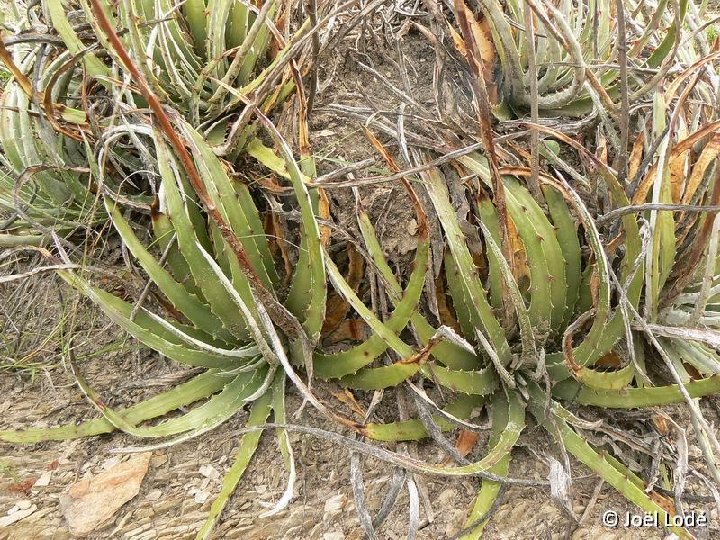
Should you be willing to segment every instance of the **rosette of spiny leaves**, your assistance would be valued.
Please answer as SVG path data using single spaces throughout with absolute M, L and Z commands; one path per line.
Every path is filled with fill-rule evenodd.
M 298 71 L 297 64 L 307 52 L 311 25 L 308 17 L 293 34 L 288 27 L 296 3 L 284 3 L 273 0 L 255 3 L 235 0 L 191 0 L 179 4 L 169 1 L 151 2 L 136 0 L 120 3 L 113 9 L 103 5 L 105 13 L 122 32 L 121 38 L 127 55 L 146 79 L 151 90 L 162 103 L 172 107 L 205 136 L 218 155 L 229 156 L 244 147 L 253 128 L 249 126 L 250 113 L 255 106 L 267 114 L 293 90 Z M 102 36 L 90 2 L 80 2 L 87 20 L 95 30 L 95 35 Z
M 282 286 L 258 209 L 247 186 L 231 179 L 225 165 L 203 138 L 182 116 L 158 107 L 154 112 L 163 119 L 159 127 L 136 115 L 127 116 L 139 148 L 151 149 L 152 163 L 158 176 L 158 195 L 152 210 L 152 238 L 148 239 L 128 217 L 130 208 L 108 195 L 104 199 L 104 207 L 128 250 L 147 276 L 164 310 L 153 310 L 139 299 L 132 303 L 96 286 L 92 278 L 82 273 L 61 272 L 62 277 L 98 305 L 108 317 L 147 346 L 181 364 L 206 369 L 187 382 L 126 409 L 109 408 L 70 361 L 79 386 L 103 417 L 70 426 L 1 433 L 2 440 L 20 443 L 91 436 L 118 430 L 146 441 L 148 448 L 164 447 L 204 434 L 250 405 L 247 427 L 262 426 L 272 413 L 274 422 L 284 425 L 286 372 L 302 387 L 289 362 L 308 365 L 312 344 L 317 340 L 325 309 L 326 287 L 324 261 L 319 228 L 313 208 L 316 204 L 304 184 L 306 179 L 274 126 L 261 115 L 269 137 L 275 141 L 284 160 L 258 142 L 260 158 L 287 177 L 300 209 L 303 253 L 297 258 L 291 291 L 281 296 Z M 243 437 L 221 493 L 198 537 L 207 538 L 260 442 L 261 428 Z M 271 513 L 282 508 L 293 497 L 294 461 L 286 430 L 277 428 L 278 443 L 289 472 L 288 489 Z M 161 418 L 171 411 L 195 404 L 188 412 L 148 426 L 147 421 Z M 90 166 L 96 174 L 99 163 Z
M 281 50 L 266 71 L 256 73 L 256 62 L 264 57 L 269 31 L 285 45 L 270 19 L 279 3 L 270 2 L 258 11 L 246 5 L 245 17 L 233 17 L 234 55 L 217 49 L 227 36 L 216 37 L 206 51 L 198 41 L 186 54 L 214 54 L 212 61 L 238 73 L 216 86 L 230 92 L 217 102 L 207 88 L 201 93 L 203 106 L 162 90 L 168 67 L 156 71 L 145 56 L 162 36 L 146 36 L 148 49 L 138 45 L 139 28 L 146 29 L 134 9 L 157 9 L 158 3 L 121 3 L 117 12 L 98 1 L 81 4 L 82 12 L 70 12 L 59 2 L 42 3 L 67 49 L 59 54 L 67 65 L 77 68 L 65 89 L 78 96 L 93 86 L 80 122 L 72 126 L 82 143 L 77 158 L 99 190 L 104 211 L 149 282 L 146 290 L 165 309 L 153 310 L 142 294 L 133 304 L 96 286 L 92 278 L 81 272 L 60 272 L 63 278 L 96 303 L 113 320 L 141 342 L 180 364 L 207 369 L 191 380 L 153 398 L 123 410 L 109 408 L 69 360 L 81 389 L 104 416 L 80 425 L 2 434 L 2 440 L 20 442 L 67 439 L 119 430 L 164 446 L 199 436 L 250 405 L 249 427 L 265 424 L 271 412 L 276 423 L 285 424 L 284 399 L 287 372 L 300 388 L 305 388 L 289 363 L 304 364 L 311 375 L 313 345 L 318 339 L 325 311 L 326 291 L 325 259 L 315 214 L 324 215 L 318 190 L 311 193 L 304 187 L 313 162 L 304 158 L 301 170 L 281 135 L 265 115 L 288 91 L 288 80 L 299 81 L 297 67 L 288 65 L 287 48 Z M 247 185 L 236 180 L 232 163 L 221 158 L 247 145 L 248 154 L 286 180 L 300 213 L 300 248 L 287 281 L 293 280 L 288 292 L 279 277 L 259 209 Z M 257 447 L 262 430 L 253 430 L 242 439 L 233 467 L 199 537 L 207 537 Z M 20 115 L 18 123 L 47 113 L 42 107 L 32 110 L 38 96 L 52 94 L 26 85 L 28 78 L 14 59 L 7 59 L 27 107 L 9 110 Z M 274 510 L 280 510 L 293 496 L 294 462 L 286 431 L 277 431 L 280 450 L 289 471 L 288 489 Z M 145 172 L 149 186 L 137 189 L 144 199 L 129 196 L 121 182 L 111 183 L 112 176 L 130 176 L 130 172 Z M 137 223 L 147 200 L 153 200 L 150 210 L 153 236 L 149 240 Z M 188 413 L 151 426 L 145 422 L 196 403 Z M 145 20 L 151 26 L 175 21 L 177 10 L 169 9 L 160 21 Z M 213 2 L 211 7 L 236 10 L 240 2 Z M 279 150 L 277 155 L 256 136 L 258 129 Z M 89 23 L 93 35 L 86 35 L 70 21 Z M 245 114 L 245 121 L 228 128 L 232 115 Z M 67 124 L 50 133 L 58 145 Z M 125 16 L 131 27 L 118 30 L 117 22 Z M 301 140 L 307 140 L 307 122 L 301 121 Z M 215 36 L 218 22 L 214 17 L 207 30 Z M 68 205 L 68 201 L 59 197 L 48 206 Z M 216 70 L 191 79 L 221 76 Z M 188 45 L 203 36 L 192 37 L 182 30 Z M 191 19 L 206 22 L 203 9 Z M 204 106 L 222 103 L 211 113 Z M 244 19 L 247 27 L 243 38 L 240 23 Z M 241 163 L 253 165 L 247 154 Z M 70 260 L 58 245 L 60 257 Z M 18 170 L 30 166 L 21 160 Z M 243 80 L 258 91 L 243 87 Z M 225 125 L 214 123 L 225 116 Z
M 316 356 L 316 374 L 336 378 L 351 389 L 376 390 L 397 384 L 405 375 L 421 374 L 429 386 L 458 392 L 434 416 L 390 424 L 366 424 L 362 433 L 387 442 L 433 436 L 461 465 L 457 468 L 412 464 L 415 470 L 430 474 L 487 475 L 466 525 L 467 539 L 479 536 L 502 483 L 495 475 L 508 475 L 510 452 L 528 423 L 543 426 L 559 444 L 635 504 L 668 524 L 680 509 L 669 497 L 685 481 L 671 452 L 658 458 L 665 482 L 653 489 L 617 455 L 591 443 L 593 429 L 603 429 L 569 412 L 577 404 L 612 409 L 636 409 L 684 402 L 689 408 L 695 432 L 714 481 L 718 480 L 716 461 L 720 448 L 713 430 L 698 408 L 697 398 L 720 391 L 718 344 L 718 243 L 717 130 L 712 73 L 703 68 L 718 56 L 713 52 L 661 86 L 652 103 L 632 118 L 639 129 L 627 162 L 626 182 L 608 162 L 607 145 L 602 135 L 583 141 L 596 152 L 590 152 L 577 140 L 550 127 L 536 126 L 545 139 L 537 149 L 547 170 L 533 172 L 531 153 L 516 143 L 490 153 L 492 160 L 471 152 L 452 160 L 452 168 L 435 166 L 430 156 L 416 150 L 408 165 L 426 170 L 413 177 L 415 189 L 425 191 L 442 228 L 445 246 L 443 282 L 433 290 L 448 292 L 436 300 L 441 322 L 463 336 L 443 341 L 429 319 L 416 312 L 399 319 L 406 297 L 385 259 L 367 212 L 359 205 L 358 220 L 363 239 L 393 306 L 385 321 L 356 309 L 375 334 L 370 340 L 340 354 Z M 494 424 L 488 454 L 476 463 L 463 462 L 440 431 L 467 426 L 474 407 L 485 405 Z M 422 355 L 387 332 L 408 322 Z M 385 147 L 369 135 L 393 173 L 401 171 Z M 438 147 L 437 138 L 421 138 L 407 128 L 407 140 Z M 395 361 L 388 365 L 369 364 L 384 354 L 381 340 Z M 427 404 L 427 395 L 413 386 L 419 413 Z M 401 140 L 389 125 L 371 119 L 367 122 Z M 481 118 L 481 133 L 490 134 L 489 107 Z M 577 166 L 570 169 L 560 156 L 574 155 Z M 646 460 L 658 459 L 651 447 L 645 446 Z M 535 191 L 524 187 L 534 175 L 538 181 Z M 687 538 L 690 532 L 676 528 L 675 533 Z M 666 428 L 657 427 L 661 437 L 667 436 Z M 706 93 L 709 100 L 691 100 Z M 448 150 L 460 150 L 447 141 Z M 364 521 L 367 532 L 373 521 Z
M 0 181 L 0 206 L 11 218 L 3 223 L 2 241 L 6 243 L 37 243 L 43 241 L 48 227 L 54 227 L 61 233 L 93 223 L 97 214 L 94 194 L 88 180 L 83 133 L 88 129 L 87 117 L 80 104 L 80 87 L 74 73 L 72 54 L 61 44 L 56 36 L 44 33 L 37 28 L 43 27 L 44 17 L 35 9 L 27 9 L 20 3 L 9 3 L 4 18 L 5 32 L 0 57 L 12 76 L 5 83 L 0 100 L 0 142 L 4 172 Z
M 134 83 L 119 67 L 120 63 L 100 31 L 92 3 L 49 0 L 28 6 L 13 2 L 4 22 L 15 31 L 4 43 L 2 59 L 13 75 L 3 92 L 0 120 L 0 141 L 9 175 L 0 179 L 0 204 L 15 216 L 7 230 L 14 235 L 55 227 L 61 233 L 107 219 L 103 210 L 97 206 L 97 195 L 106 190 L 124 196 L 125 202 L 148 208 L 152 188 L 146 174 L 146 152 L 126 152 L 115 144 L 103 156 L 98 177 L 93 178 L 85 164 L 91 160 L 96 138 L 131 137 L 133 132 L 115 124 L 118 111 L 146 107 L 145 99 L 132 89 Z M 267 114 L 288 97 L 301 74 L 294 62 L 309 51 L 310 18 L 291 36 L 287 25 L 276 26 L 276 22 L 289 20 L 291 5 L 271 0 L 258 5 L 232 0 L 208 3 L 195 0 L 177 5 L 173 2 L 121 2 L 114 6 L 102 4 L 103 12 L 119 30 L 125 53 L 134 62 L 159 100 L 179 113 L 207 139 L 216 154 L 234 160 L 258 128 L 249 120 L 255 107 Z M 42 238 L 25 236 L 25 241 L 38 241 Z
M 432 466 L 407 459 L 403 466 L 425 474 L 486 476 L 466 523 L 465 539 L 480 536 L 509 467 L 511 451 L 529 425 L 540 425 L 567 451 L 644 511 L 655 513 L 666 523 L 677 510 L 670 498 L 672 483 L 647 492 L 645 480 L 605 449 L 590 444 L 588 435 L 596 426 L 570 412 L 578 404 L 617 409 L 645 408 L 686 401 L 693 408 L 695 398 L 720 391 L 716 334 L 697 328 L 672 328 L 641 317 L 646 309 L 646 260 L 659 252 L 648 250 L 647 220 L 636 212 L 624 211 L 598 222 L 574 186 L 562 179 L 540 174 L 541 198 L 534 197 L 522 182 L 532 174 L 531 168 L 514 165 L 498 168 L 504 186 L 504 217 L 493 188 L 491 167 L 483 156 L 474 152 L 457 159 L 453 169 L 431 168 L 418 174 L 439 221 L 446 244 L 441 287 L 449 297 L 438 300 L 443 331 L 419 311 L 404 311 L 419 266 L 415 266 L 404 291 L 386 261 L 366 210 L 360 205 L 357 215 L 364 243 L 394 307 L 383 322 L 366 310 L 346 287 L 346 298 L 375 334 L 367 341 L 343 352 L 315 356 L 315 375 L 336 378 L 349 389 L 380 390 L 421 374 L 427 389 L 437 385 L 446 399 L 444 407 L 417 419 L 387 424 L 367 423 L 361 432 L 368 437 L 385 441 L 414 440 L 431 436 L 458 459 L 458 466 Z M 455 428 L 474 429 L 472 416 L 479 406 L 486 408 L 494 426 L 486 455 L 473 463 L 452 453 L 453 445 L 439 433 Z M 563 134 L 547 130 L 546 152 L 559 151 L 557 144 L 580 153 L 607 188 L 609 207 L 625 208 L 631 204 L 613 169 Z M 682 378 L 653 379 L 645 364 L 661 356 L 669 357 Z M 711 284 L 701 316 L 705 325 L 714 319 L 716 254 L 707 255 Z M 711 464 L 718 449 L 702 415 L 696 417 L 701 444 Z M 465 204 L 457 200 L 457 190 L 448 188 L 459 176 L 480 179 L 462 190 Z M 699 286 L 690 286 L 674 305 L 674 316 L 697 295 Z M 400 325 L 408 324 L 419 341 L 412 344 L 398 338 Z M 502 248 L 502 220 L 510 231 L 511 257 L 507 259 Z M 662 457 L 661 468 L 668 477 L 675 464 L 670 455 Z M 426 272 L 421 234 L 415 261 Z M 428 394 L 411 387 L 420 400 L 418 410 L 428 407 Z M 430 157 L 417 151 L 414 165 L 430 162 Z M 398 360 L 384 365 L 378 361 L 387 353 Z M 687 530 L 673 528 L 680 537 L 689 537 Z M 672 283 L 665 281 L 662 292 L 669 293 Z M 457 208 L 470 207 L 460 216 Z
M 673 2 L 664 0 L 655 5 L 617 0 L 593 0 L 586 2 L 539 0 L 500 2 L 496 0 L 468 1 L 458 0 L 453 4 L 458 22 L 466 16 L 473 22 L 475 36 L 485 44 L 481 54 L 483 62 L 498 63 L 502 74 L 499 84 L 504 102 L 521 114 L 536 107 L 541 116 L 583 116 L 593 111 L 607 118 L 616 118 L 622 115 L 623 106 L 652 98 L 652 93 L 671 70 L 689 66 L 713 49 L 706 33 L 702 31 L 706 7 L 690 1 Z
M 673 402 L 681 396 L 689 407 L 692 426 L 714 482 L 720 481 L 716 457 L 720 449 L 716 436 L 698 406 L 696 397 L 717 392 L 715 383 L 719 368 L 718 347 L 720 334 L 716 315 L 717 307 L 718 260 L 717 256 L 718 228 L 716 214 L 720 197 L 717 157 L 720 152 L 717 115 L 712 104 L 716 98 L 710 71 L 703 67 L 718 57 L 716 52 L 708 55 L 663 84 L 662 91 L 656 92 L 652 106 L 637 116 L 639 131 L 630 154 L 627 191 L 633 204 L 607 213 L 598 220 L 605 228 L 629 212 L 637 214 L 643 225 L 642 269 L 644 273 L 643 302 L 638 309 L 628 308 L 629 323 L 636 342 L 648 346 L 677 389 L 673 396 L 652 387 L 644 367 L 643 348 L 635 347 L 642 355 L 633 359 L 641 375 L 632 391 L 613 389 L 603 391 L 568 383 L 559 385 L 557 391 L 565 397 L 572 395 L 581 403 L 606 407 L 636 407 Z M 642 386 L 648 387 L 647 393 L 639 390 Z M 707 96 L 693 101 L 692 96 Z

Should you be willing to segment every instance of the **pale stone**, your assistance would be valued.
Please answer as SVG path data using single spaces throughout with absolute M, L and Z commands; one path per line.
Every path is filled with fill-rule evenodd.
M 51 475 L 52 475 L 51 471 L 44 471 L 41 475 L 36 481 L 33 485 L 33 487 L 45 487 L 49 485 L 50 483 Z
M 18 509 L 11 514 L 0 518 L 0 528 L 6 527 L 10 526 L 10 525 L 28 517 L 32 514 L 37 510 L 37 505 L 33 505 L 28 508 L 24 509 Z
M 214 479 L 220 479 L 220 474 L 211 464 L 205 464 L 200 466 L 199 470 L 200 474 L 207 478 Z
M 84 479 L 70 486 L 67 491 L 60 496 L 60 508 L 68 523 L 71 533 L 76 536 L 84 536 L 108 523 L 118 509 L 138 494 L 143 479 L 147 473 L 150 459 L 152 454 L 148 452 L 132 456 L 128 461 L 118 464 L 104 472 Z

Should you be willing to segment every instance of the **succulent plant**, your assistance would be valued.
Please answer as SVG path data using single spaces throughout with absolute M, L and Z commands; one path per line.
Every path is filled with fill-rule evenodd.
M 288 487 L 272 514 L 292 499 L 295 470 L 283 398 L 288 378 L 327 417 L 367 438 L 385 442 L 434 438 L 458 463 L 451 466 L 434 465 L 361 442 L 295 425 L 292 429 L 330 437 L 413 472 L 483 478 L 467 520 L 463 538 L 479 537 L 503 482 L 524 483 L 509 476 L 512 449 L 529 425 L 541 426 L 563 448 L 643 510 L 666 518 L 678 512 L 669 482 L 657 489 L 585 435 L 597 426 L 579 417 L 577 405 L 635 409 L 685 401 L 714 480 L 720 481 L 715 459 L 720 447 L 695 398 L 720 391 L 718 226 L 716 75 L 692 4 L 680 1 L 671 20 L 665 11 L 619 2 L 481 4 L 505 79 L 502 93 L 518 115 L 530 106 L 530 116 L 512 124 L 531 148 L 495 138 L 478 21 L 469 7 L 457 0 L 452 40 L 469 62 L 478 123 L 437 143 L 432 137 L 409 137 L 371 117 L 364 133 L 384 162 L 387 177 L 400 181 L 416 217 L 416 248 L 408 272 L 394 270 L 361 200 L 354 209 L 358 233 L 345 259 L 336 255 L 327 196 L 316 180 L 303 82 L 317 51 L 317 12 L 289 34 L 290 7 L 270 0 L 258 8 L 240 1 L 120 2 L 117 6 L 81 1 L 77 12 L 50 0 L 17 15 L 18 28 L 45 21 L 51 29 L 37 48 L 24 43 L 2 57 L 14 75 L 3 96 L 1 142 L 15 176 L 0 195 L 31 226 L 58 227 L 58 220 L 89 225 L 86 208 L 109 219 L 158 302 L 150 306 L 144 293 L 132 302 L 104 290 L 85 272 L 62 269 L 59 274 L 143 344 L 180 363 L 207 369 L 190 380 L 128 409 L 109 409 L 71 362 L 79 386 L 104 417 L 73 426 L 0 432 L 0 440 L 23 443 L 87 436 L 118 430 L 154 442 L 134 450 L 168 446 L 206 433 L 250 405 L 250 411 L 233 465 L 198 537 L 208 537 L 268 427 L 275 429 L 289 476 Z M 314 379 L 331 380 L 357 393 L 404 386 L 414 397 L 418 417 L 385 423 L 352 420 L 327 406 L 311 391 Z M 493 430 L 485 456 L 472 463 L 461 457 L 442 433 L 458 427 L 475 431 L 478 408 L 488 412 Z M 371 334 L 337 351 L 323 346 L 327 331 L 348 315 L 360 319 Z M 583 125 L 595 128 L 577 136 L 538 121 L 542 114 L 584 114 Z M 269 115 L 293 93 L 298 112 L 296 134 L 281 133 Z M 376 126 L 396 138 L 410 174 L 372 129 Z M 387 310 L 380 310 L 364 293 L 374 275 Z M 278 225 L 280 201 L 295 210 L 294 227 Z M 685 22 L 693 29 L 698 50 L 682 49 Z M 637 77 L 628 75 L 628 57 L 650 66 Z M 144 423 L 195 403 L 189 411 L 151 425 Z M 357 504 L 366 535 L 375 534 L 365 508 Z M 612 36 L 630 26 L 638 36 L 632 43 Z M 441 248 L 431 242 L 431 220 L 437 220 Z M 468 136 L 480 141 L 472 151 L 458 147 Z M 671 380 L 659 378 L 650 363 L 666 368 Z M 670 477 L 668 456 L 659 456 L 659 468 Z M 269 174 L 273 191 L 254 189 Z M 631 112 L 629 102 L 652 96 Z M 438 405 L 434 390 L 449 398 Z M 71 262 L 59 245 L 56 256 Z

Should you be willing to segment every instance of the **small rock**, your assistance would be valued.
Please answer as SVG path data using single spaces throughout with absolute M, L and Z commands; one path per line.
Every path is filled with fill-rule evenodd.
M 413 236 L 417 233 L 418 229 L 418 224 L 416 219 L 412 219 L 408 222 L 407 227 L 407 232 L 412 236 Z
M 17 509 L 17 504 L 13 513 L 4 517 L 0 518 L 0 529 L 6 527 L 10 526 L 10 525 L 28 517 L 32 514 L 37 510 L 37 505 L 32 505 L 25 509 Z
M 49 485 L 50 483 L 51 475 L 52 475 L 51 471 L 44 471 L 41 475 L 36 481 L 33 485 L 33 487 L 45 487 Z
M 208 464 L 203 464 L 205 465 L 200 466 L 199 470 L 200 474 L 201 474 L 207 478 L 214 479 L 220 479 L 220 474 L 212 465 Z
M 341 493 L 330 498 L 325 501 L 324 509 L 323 522 L 328 522 L 337 515 L 341 513 L 342 509 L 345 507 L 347 500 L 347 496 Z
M 322 538 L 324 539 L 322 540 L 343 540 L 346 538 L 343 532 L 339 531 L 331 531 L 333 532 L 324 533 Z
M 107 523 L 121 506 L 136 496 L 139 492 L 141 483 L 147 472 L 151 453 L 133 455 L 128 461 L 119 464 L 107 471 L 84 479 L 72 485 L 60 496 L 60 508 L 68 523 L 71 533 L 77 536 L 84 536 Z
M 106 471 L 107 471 L 115 467 L 121 463 L 121 457 L 119 456 L 114 456 L 105 460 L 102 465 L 102 469 Z
M 194 496 L 194 501 L 199 504 L 203 503 L 210 497 L 210 493 L 206 491 L 197 491 Z
M 29 509 L 32 505 L 32 501 L 28 499 L 24 499 L 19 501 L 15 504 L 15 508 L 17 508 L 17 510 L 25 510 Z
M 150 501 L 155 501 L 159 500 L 162 496 L 162 491 L 158 489 L 154 489 L 147 493 L 146 497 L 145 498 Z

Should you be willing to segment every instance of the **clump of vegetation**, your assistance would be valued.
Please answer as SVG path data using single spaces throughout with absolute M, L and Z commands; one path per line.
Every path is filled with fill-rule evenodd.
M 109 409 L 68 358 L 81 389 L 104 417 L 75 426 L 0 432 L 0 440 L 23 443 L 87 436 L 118 430 L 152 442 L 132 450 L 164 447 L 204 434 L 250 405 L 246 432 L 200 537 L 208 537 L 257 448 L 263 428 L 274 428 L 289 477 L 286 492 L 269 515 L 287 506 L 293 495 L 295 466 L 287 431 L 284 395 L 288 378 L 309 402 L 340 425 L 379 442 L 432 438 L 459 463 L 453 466 L 434 465 L 336 435 L 320 433 L 406 469 L 424 474 L 482 477 L 482 485 L 465 524 L 464 538 L 480 537 L 503 482 L 523 482 L 509 478 L 511 451 L 528 425 L 541 426 L 567 451 L 639 507 L 667 519 L 682 511 L 683 470 L 666 454 L 656 457 L 660 488 L 590 442 L 585 433 L 599 427 L 577 416 L 576 405 L 630 409 L 685 401 L 713 480 L 719 482 L 717 437 L 698 408 L 697 397 L 720 392 L 718 345 L 718 182 L 717 57 L 698 28 L 703 13 L 690 3 L 653 12 L 623 2 L 484 4 L 479 12 L 456 0 L 453 11 L 431 10 L 434 28 L 449 28 L 453 45 L 466 59 L 476 121 L 470 126 L 410 119 L 393 127 L 369 115 L 364 133 L 384 163 L 387 181 L 399 181 L 416 216 L 414 261 L 407 270 L 394 271 L 360 199 L 354 209 L 359 235 L 350 242 L 333 234 L 329 202 L 315 170 L 307 118 L 317 55 L 333 41 L 323 26 L 340 15 L 349 29 L 368 14 L 328 3 L 292 24 L 293 3 L 265 2 L 259 7 L 236 1 L 203 2 L 81 2 L 75 11 L 50 0 L 14 13 L 18 36 L 2 57 L 13 76 L 4 93 L 0 138 L 11 175 L 0 192 L 23 235 L 71 230 L 108 219 L 149 283 L 132 302 L 100 288 L 89 272 L 61 269 L 60 275 L 142 343 L 179 363 L 208 369 L 191 380 L 125 410 Z M 387 423 L 359 422 L 327 407 L 312 392 L 313 379 L 334 380 L 354 392 L 406 387 L 415 400 L 418 418 Z M 485 457 L 471 464 L 442 434 L 456 427 L 475 431 L 478 408 L 489 414 L 493 430 Z M 347 316 L 361 320 L 371 334 L 338 351 L 323 348 L 323 338 Z M 375 535 L 354 460 L 353 476 L 361 524 L 369 538 Z M 292 102 L 297 112 L 292 133 L 278 129 L 271 115 Z M 38 47 L 21 37 L 41 22 L 51 31 Z M 75 262 L 57 241 L 53 257 L 66 264 Z M 429 395 L 438 387 L 448 399 L 441 408 Z M 545 117 L 579 116 L 580 122 L 565 125 Z M 184 415 L 146 423 L 195 403 Z M 291 220 L 277 212 L 286 202 L 296 211 Z M 500 84 L 491 65 L 497 61 L 505 79 Z M 493 130 L 497 126 L 512 133 L 500 141 Z M 431 227 L 437 226 L 441 241 L 432 243 Z M 570 477 L 564 464 L 554 480 Z M 435 37 L 439 59 L 446 53 Z M 397 140 L 396 152 L 383 137 Z

